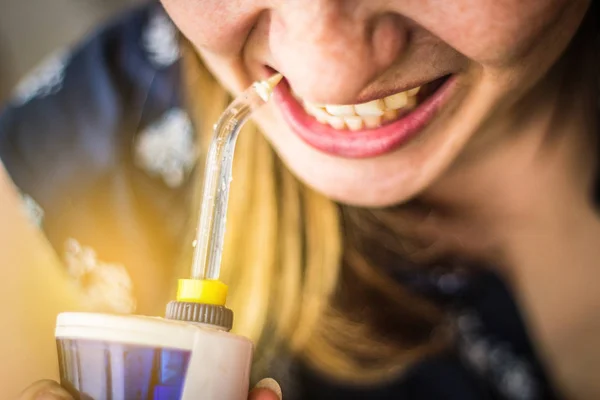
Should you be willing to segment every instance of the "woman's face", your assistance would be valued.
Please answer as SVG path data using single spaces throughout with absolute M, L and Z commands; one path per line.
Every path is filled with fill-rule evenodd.
M 257 121 L 278 153 L 296 175 L 313 188 L 338 201 L 362 206 L 384 206 L 400 203 L 422 192 L 439 180 L 450 166 L 467 159 L 488 157 L 510 136 L 489 128 L 505 122 L 559 57 L 576 31 L 590 0 L 279 0 L 162 0 L 177 25 L 197 48 L 209 68 L 228 89 L 235 93 L 245 89 L 252 81 L 265 78 L 277 70 L 285 77 L 284 83 L 278 86 L 274 100 L 258 114 Z

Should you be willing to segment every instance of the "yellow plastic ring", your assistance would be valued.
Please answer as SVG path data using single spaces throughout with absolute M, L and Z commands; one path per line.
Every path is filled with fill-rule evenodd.
M 228 288 L 223 282 L 216 280 L 184 279 L 179 279 L 178 286 L 177 301 L 184 302 L 189 302 L 222 306 L 226 303 Z

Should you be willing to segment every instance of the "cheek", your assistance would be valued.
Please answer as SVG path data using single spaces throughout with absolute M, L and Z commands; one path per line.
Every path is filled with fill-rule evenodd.
M 224 56 L 235 56 L 241 52 L 248 34 L 260 10 L 251 0 L 162 0 L 164 7 L 181 31 L 197 48 Z
M 573 1 L 564 0 L 411 0 L 410 3 L 418 12 L 411 16 L 418 23 L 469 58 L 479 63 L 494 66 L 506 65 L 518 60 L 530 49 L 544 39 L 544 31 L 554 27 L 554 23 L 559 19 L 565 7 Z

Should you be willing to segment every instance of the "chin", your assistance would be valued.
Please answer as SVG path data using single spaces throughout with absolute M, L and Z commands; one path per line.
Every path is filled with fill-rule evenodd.
M 398 205 L 404 203 L 417 196 L 419 192 L 412 189 L 411 185 L 398 185 L 390 187 L 391 183 L 387 181 L 375 182 L 371 179 L 365 179 L 357 178 L 351 175 L 347 175 L 344 170 L 340 170 L 318 176 L 314 175 L 303 175 L 303 171 L 301 168 L 295 169 L 292 165 L 290 168 L 295 175 L 306 185 L 326 197 L 340 204 L 358 207 L 371 208 L 384 208 Z

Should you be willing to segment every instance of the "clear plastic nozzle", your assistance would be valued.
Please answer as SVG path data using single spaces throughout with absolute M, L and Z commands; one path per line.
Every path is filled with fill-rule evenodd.
M 220 267 L 225 230 L 227 208 L 232 169 L 232 164 L 235 145 L 240 129 L 254 110 L 268 102 L 275 87 L 283 77 L 278 74 L 264 81 L 256 82 L 233 101 L 221 116 L 214 128 L 214 136 L 210 145 L 205 170 L 204 185 L 199 217 L 193 262 L 191 273 L 192 279 L 209 280 L 218 280 L 220 273 Z

